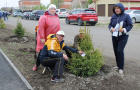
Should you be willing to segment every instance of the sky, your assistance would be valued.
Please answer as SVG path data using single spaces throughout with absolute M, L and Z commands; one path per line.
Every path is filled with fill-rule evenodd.
M 18 7 L 18 1 L 21 1 L 19 0 L 0 0 L 0 8 L 8 6 L 6 7 Z M 50 2 L 50 0 L 40 0 L 43 5 L 47 6 Z

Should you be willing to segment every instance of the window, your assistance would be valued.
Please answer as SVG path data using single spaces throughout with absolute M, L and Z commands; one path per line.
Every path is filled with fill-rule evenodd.
M 82 11 L 78 10 L 77 9 L 76 14 L 81 13 L 81 12 Z
M 85 13 L 97 13 L 93 10 L 85 10 Z
M 60 12 L 66 12 L 66 9 L 60 9 Z
M 73 11 L 72 14 L 76 14 L 76 11 Z

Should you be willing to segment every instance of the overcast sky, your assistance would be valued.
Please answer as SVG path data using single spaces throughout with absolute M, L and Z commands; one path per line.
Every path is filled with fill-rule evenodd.
M 21 1 L 19 0 L 0 0 L 0 8 L 8 6 L 6 7 L 18 7 L 18 1 Z M 50 0 L 40 0 L 42 4 L 44 4 L 46 7 L 50 2 Z

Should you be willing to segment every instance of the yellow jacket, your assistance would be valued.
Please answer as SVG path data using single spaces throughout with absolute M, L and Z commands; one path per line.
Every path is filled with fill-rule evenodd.
M 68 46 L 64 44 L 64 40 L 60 42 L 58 40 L 55 35 L 56 34 L 51 34 L 47 36 L 47 40 L 46 43 L 45 43 L 43 48 L 40 54 L 39 58 L 42 59 L 45 57 L 54 58 L 63 57 L 63 53 L 61 53 L 61 50 L 65 50 L 66 52 L 69 51 L 74 52 L 72 53 L 78 52 L 78 50 Z

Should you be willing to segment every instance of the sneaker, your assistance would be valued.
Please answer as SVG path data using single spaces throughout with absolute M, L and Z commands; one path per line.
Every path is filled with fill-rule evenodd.
M 123 75 L 123 70 L 121 69 L 119 69 L 119 74 Z
M 65 81 L 65 79 L 63 78 L 55 78 L 54 81 L 51 77 L 51 82 L 56 83 L 61 83 Z
M 118 67 L 118 66 L 112 67 L 116 70 L 120 69 Z
M 36 65 L 31 69 L 34 71 L 38 70 L 37 69 L 37 66 Z

